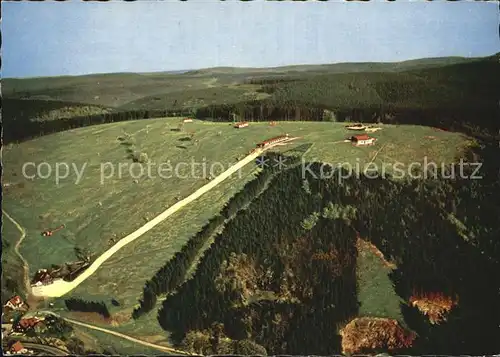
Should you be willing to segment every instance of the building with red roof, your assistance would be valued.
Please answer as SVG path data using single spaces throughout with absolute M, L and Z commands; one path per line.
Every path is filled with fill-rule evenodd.
M 10 348 L 10 352 L 14 354 L 19 354 L 27 352 L 27 350 L 22 344 L 20 341 L 16 341 Z
M 13 297 L 3 306 L 10 308 L 14 310 L 18 310 L 23 308 L 26 306 L 24 302 L 20 296 L 18 295 L 17 295 Z
M 241 128 L 248 127 L 249 125 L 249 123 L 247 122 L 239 122 L 235 124 L 234 127 L 237 128 Z
M 350 140 L 352 141 L 353 145 L 358 146 L 373 145 L 375 141 L 375 138 L 369 137 L 370 136 L 363 134 L 365 135 L 362 135 L 352 136 Z

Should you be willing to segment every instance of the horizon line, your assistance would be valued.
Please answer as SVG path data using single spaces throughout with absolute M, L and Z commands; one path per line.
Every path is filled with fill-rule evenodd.
M 67 74 L 48 76 L 11 77 L 6 77 L 0 76 L 1 80 L 12 79 L 17 79 L 21 80 L 26 79 L 39 79 L 73 77 L 95 76 L 99 75 L 130 74 L 146 75 L 151 74 L 184 74 L 189 72 L 214 70 L 223 68 L 232 69 L 248 70 L 257 69 L 282 69 L 291 67 L 320 66 L 351 64 L 391 64 L 402 63 L 421 60 L 427 60 L 453 58 L 470 59 L 468 60 L 480 59 L 484 59 L 498 55 L 500 56 L 500 52 L 496 52 L 485 56 L 467 56 L 455 55 L 431 57 L 417 57 L 396 61 L 383 61 L 341 62 L 319 63 L 300 63 L 277 66 L 257 66 L 253 67 L 243 66 L 222 66 L 206 67 L 189 69 L 167 70 L 161 70 L 148 72 L 132 71 L 104 72 L 96 72 L 77 74 Z

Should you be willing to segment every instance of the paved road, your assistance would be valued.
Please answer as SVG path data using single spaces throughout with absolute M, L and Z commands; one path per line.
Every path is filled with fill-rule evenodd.
M 178 202 L 132 233 L 122 239 L 96 259 L 84 272 L 71 282 L 67 282 L 63 280 L 56 280 L 51 284 L 32 288 L 32 295 L 42 297 L 59 297 L 68 293 L 74 289 L 93 274 L 100 266 L 114 254 L 126 245 L 137 239 L 183 207 L 196 199 L 216 186 L 249 163 L 253 161 L 267 149 L 273 147 L 271 146 L 265 149 L 257 149 L 224 172 L 186 198 Z

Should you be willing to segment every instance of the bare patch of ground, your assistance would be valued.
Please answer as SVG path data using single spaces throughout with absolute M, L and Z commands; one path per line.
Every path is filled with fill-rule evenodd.
M 438 324 L 446 321 L 446 316 L 454 307 L 458 305 L 458 297 L 454 297 L 446 296 L 442 293 L 438 292 L 431 292 L 427 293 L 414 293 L 410 298 L 410 304 L 418 309 L 422 313 L 427 316 L 432 324 Z
M 400 326 L 396 320 L 385 318 L 362 317 L 356 318 L 349 322 L 344 328 L 339 331 L 342 338 L 342 354 L 361 354 L 370 353 L 389 352 L 406 348 L 411 347 L 416 337 L 416 333 L 406 330 Z
M 362 239 L 358 237 L 356 244 L 358 251 L 358 252 L 369 251 L 370 251 L 378 257 L 379 257 L 385 266 L 391 269 L 396 269 L 396 265 L 392 262 L 386 260 L 383 254 L 375 245 L 368 241 Z
M 106 318 L 103 316 L 97 313 L 93 312 L 71 312 L 69 317 L 80 321 L 92 324 L 103 325 L 112 325 L 113 320 L 111 319 L 113 318 Z

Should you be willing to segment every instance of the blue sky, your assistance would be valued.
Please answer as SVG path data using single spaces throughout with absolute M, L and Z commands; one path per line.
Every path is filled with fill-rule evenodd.
M 115 72 L 148 72 L 203 68 L 219 66 L 264 67 L 297 64 L 311 64 L 345 62 L 396 61 L 426 57 L 455 56 L 486 56 L 500 51 L 498 5 L 491 2 L 410 2 L 406 1 L 357 3 L 321 2 L 273 2 L 258 0 L 252 2 L 205 0 L 190 0 L 184 1 L 150 1 L 97 3 L 77 1 L 67 2 L 2 2 L 2 77 L 22 77 Z

